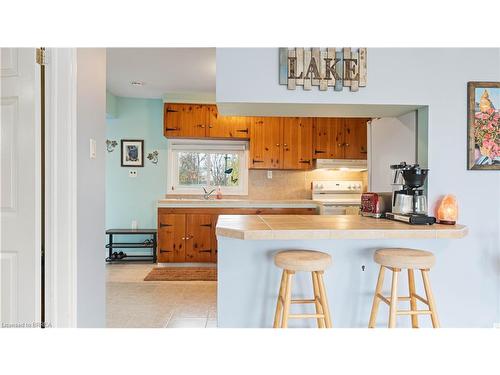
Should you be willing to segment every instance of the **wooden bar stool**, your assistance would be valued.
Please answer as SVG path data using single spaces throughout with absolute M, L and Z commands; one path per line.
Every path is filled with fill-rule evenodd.
M 431 252 L 420 250 L 402 248 L 378 249 L 374 255 L 374 261 L 381 265 L 374 297 L 369 324 L 369 328 L 375 328 L 377 314 L 380 301 L 384 302 L 390 307 L 389 324 L 389 328 L 396 328 L 396 319 L 397 315 L 411 315 L 412 328 L 418 328 L 418 315 L 426 314 L 431 316 L 432 324 L 434 328 L 439 328 L 439 323 L 434 298 L 431 290 L 428 272 L 431 267 L 435 264 L 435 257 Z M 402 297 L 398 297 L 397 293 L 398 281 L 398 276 L 401 269 L 407 269 L 408 273 L 409 296 Z M 384 297 L 382 294 L 385 267 L 393 272 L 392 278 L 391 297 Z M 426 299 L 416 294 L 414 273 L 414 269 L 418 269 L 421 271 Z M 400 301 L 410 301 L 410 310 L 397 310 L 397 303 Z M 417 300 L 422 302 L 428 306 L 428 310 L 417 310 Z
M 332 326 L 326 293 L 323 278 L 324 271 L 331 264 L 332 260 L 330 255 L 319 251 L 303 250 L 290 250 L 277 253 L 274 258 L 275 265 L 283 269 L 273 328 L 287 328 L 289 318 L 317 318 L 317 323 L 319 328 L 331 328 Z M 292 279 L 295 272 L 311 272 L 314 298 L 312 299 L 292 299 Z M 315 304 L 316 314 L 290 314 L 290 304 L 308 304 Z

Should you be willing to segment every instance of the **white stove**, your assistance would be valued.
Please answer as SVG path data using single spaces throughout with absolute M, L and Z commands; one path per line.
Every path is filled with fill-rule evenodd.
M 320 215 L 335 215 L 358 214 L 360 210 L 362 189 L 363 186 L 361 181 L 343 181 L 327 180 L 325 181 L 313 181 L 312 186 L 312 199 L 315 201 L 320 203 Z

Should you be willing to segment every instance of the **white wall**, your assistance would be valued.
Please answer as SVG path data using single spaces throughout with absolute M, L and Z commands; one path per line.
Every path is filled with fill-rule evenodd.
M 429 139 L 428 165 L 430 169 L 428 187 L 430 207 L 445 193 L 453 193 L 457 196 L 460 207 L 460 222 L 469 226 L 470 234 L 466 238 L 455 241 L 453 248 L 444 251 L 440 255 L 433 281 L 440 309 L 443 326 L 480 326 L 491 327 L 494 321 L 500 322 L 500 245 L 499 241 L 500 221 L 500 173 L 492 171 L 466 171 L 466 161 L 467 81 L 500 81 L 500 49 L 368 49 L 368 86 L 354 93 L 345 90 L 341 92 L 297 89 L 293 91 L 278 84 L 278 48 L 218 48 L 217 53 L 217 103 L 221 107 L 228 103 L 355 104 L 388 105 L 429 105 L 428 135 Z
M 105 241 L 105 174 L 106 90 L 106 49 L 77 49 L 77 205 L 77 327 L 105 327 L 105 269 L 103 253 Z M 89 138 L 95 139 L 97 144 L 97 159 L 89 159 Z
M 372 120 L 368 128 L 368 154 L 369 176 L 369 191 L 382 192 L 388 192 L 392 191 L 392 171 L 388 166 L 404 161 L 409 164 L 414 164 L 416 160 L 416 112 L 414 111 L 402 116 L 398 118 L 394 117 L 375 119 Z

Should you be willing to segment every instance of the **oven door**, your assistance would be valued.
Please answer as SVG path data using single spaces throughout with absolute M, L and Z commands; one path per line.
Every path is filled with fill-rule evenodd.
M 359 209 L 360 209 L 358 205 L 341 205 L 333 203 L 323 203 L 320 207 L 320 214 L 323 215 L 358 215 L 359 213 Z

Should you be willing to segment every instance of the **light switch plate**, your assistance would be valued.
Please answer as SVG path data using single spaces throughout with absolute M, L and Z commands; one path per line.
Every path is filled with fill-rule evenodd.
M 89 143 L 89 155 L 90 159 L 96 159 L 96 140 L 92 138 L 90 138 Z
M 273 177 L 273 171 L 269 170 L 268 172 L 267 170 L 267 177 L 268 179 L 272 179 Z
M 128 173 L 129 173 L 129 177 L 133 178 L 137 177 L 137 170 L 135 169 L 130 169 Z

